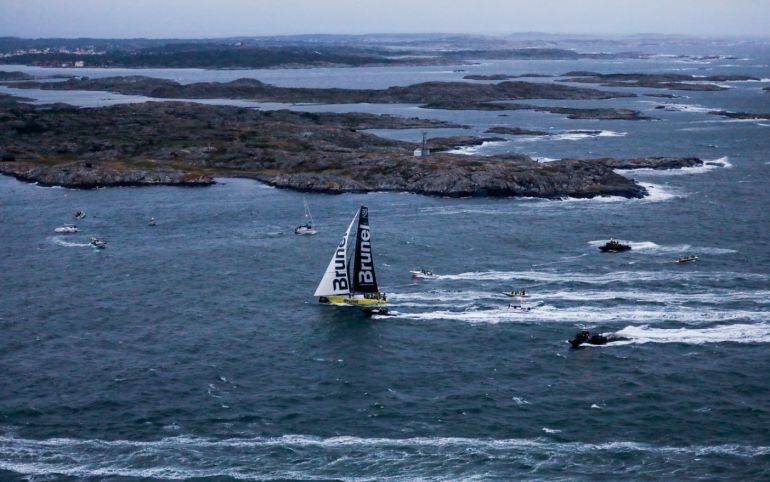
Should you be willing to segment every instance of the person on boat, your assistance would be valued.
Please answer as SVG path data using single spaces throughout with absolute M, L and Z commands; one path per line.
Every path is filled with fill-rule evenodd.
M 611 342 L 628 340 L 626 338 L 613 334 L 606 334 L 593 333 L 587 330 L 583 330 L 576 334 L 574 338 L 568 341 L 573 348 L 578 348 L 581 344 L 600 345 L 604 345 Z

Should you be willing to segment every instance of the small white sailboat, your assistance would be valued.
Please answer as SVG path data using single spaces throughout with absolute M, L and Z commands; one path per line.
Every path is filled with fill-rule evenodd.
M 313 235 L 317 232 L 314 227 L 315 225 L 307 203 L 306 199 L 303 199 L 304 203 L 305 211 L 304 216 L 305 220 L 305 224 L 296 227 L 294 231 L 296 235 Z
M 63 234 L 73 234 L 78 232 L 79 231 L 75 224 L 67 224 L 62 226 L 61 226 L 54 229 L 55 234 L 56 233 Z
M 370 306 L 385 305 L 387 301 L 385 294 L 380 292 L 376 280 L 367 207 L 361 206 L 354 217 L 335 250 L 323 277 L 316 290 L 314 296 L 319 297 L 319 302 L 337 304 L 359 306 Z M 350 235 L 357 220 L 358 224 L 355 234 L 356 239 L 353 253 L 349 261 L 348 253 L 350 242 Z

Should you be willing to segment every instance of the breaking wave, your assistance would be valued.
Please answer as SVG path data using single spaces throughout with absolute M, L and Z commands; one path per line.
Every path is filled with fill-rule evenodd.
M 628 133 L 608 130 L 587 131 L 569 131 L 561 133 L 542 136 L 536 136 L 522 137 L 515 140 L 518 142 L 531 142 L 543 140 L 552 140 L 556 141 L 560 140 L 575 141 L 592 138 L 605 137 L 623 137 Z
M 735 166 L 729 161 L 728 155 L 720 158 L 712 160 L 704 160 L 703 165 L 699 166 L 686 167 L 677 169 L 669 169 L 657 170 L 649 168 L 645 168 L 626 170 L 619 170 L 619 174 L 640 174 L 660 176 L 673 176 L 699 174 L 708 172 L 722 168 L 731 168 Z
M 752 459 L 770 454 L 770 447 L 734 444 L 681 446 L 667 446 L 625 441 L 590 443 L 575 441 L 555 441 L 548 435 L 536 438 L 502 439 L 450 437 L 368 438 L 345 436 L 325 438 L 303 435 L 286 436 L 220 439 L 180 436 L 148 441 L 56 438 L 43 440 L 23 439 L 10 436 L 0 437 L 0 470 L 33 476 L 116 477 L 175 479 L 226 477 L 236 479 L 307 479 L 382 480 L 482 478 L 508 478 L 516 471 L 529 475 L 563 473 L 564 467 L 569 465 L 572 476 L 595 474 L 616 477 L 620 473 L 647 473 L 653 465 L 659 475 L 664 469 L 679 473 L 680 477 L 689 470 L 709 471 L 710 461 L 725 463 L 725 457 L 750 463 Z M 691 464 L 694 457 L 703 459 L 699 464 Z

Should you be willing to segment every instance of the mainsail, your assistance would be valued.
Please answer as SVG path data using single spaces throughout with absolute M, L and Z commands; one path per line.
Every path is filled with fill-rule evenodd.
M 321 281 L 316 290 L 314 296 L 319 297 L 350 294 L 350 285 L 348 273 L 348 262 L 347 251 L 348 239 L 356 219 L 355 215 L 333 255 Z
M 376 280 L 372 250 L 371 235 L 368 218 L 368 209 L 365 205 L 360 207 L 358 219 L 358 225 L 354 255 L 353 260 L 353 292 L 362 293 L 378 293 L 379 291 Z

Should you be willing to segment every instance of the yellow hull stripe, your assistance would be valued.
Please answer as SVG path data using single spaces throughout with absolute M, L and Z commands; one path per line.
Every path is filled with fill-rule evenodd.
M 335 297 L 326 297 L 329 301 L 329 303 L 339 304 L 358 305 L 383 305 L 387 303 L 384 300 L 370 299 L 355 298 L 341 297 Z

